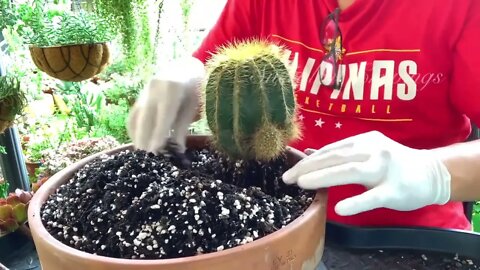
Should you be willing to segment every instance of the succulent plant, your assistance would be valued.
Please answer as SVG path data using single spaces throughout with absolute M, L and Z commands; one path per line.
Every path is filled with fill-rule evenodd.
M 6 198 L 0 198 L 0 237 L 16 230 L 27 221 L 27 210 L 29 202 L 32 197 L 32 193 L 18 189 L 14 193 L 10 193 Z
M 299 127 L 295 117 L 296 109 L 296 102 L 294 94 L 295 77 L 282 46 L 262 40 L 248 40 L 226 45 L 220 48 L 206 64 L 208 77 L 205 86 L 205 110 L 208 124 L 213 136 L 213 143 L 216 148 L 233 158 L 250 159 L 265 161 L 271 160 L 281 154 L 287 144 L 301 135 Z

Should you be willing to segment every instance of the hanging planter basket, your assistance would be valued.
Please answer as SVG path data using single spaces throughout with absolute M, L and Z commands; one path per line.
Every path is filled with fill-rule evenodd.
M 13 106 L 12 105 L 14 101 L 12 97 L 8 97 L 0 100 L 0 134 L 4 133 L 6 129 L 10 128 L 13 124 L 15 119 L 16 114 L 13 110 Z
M 21 88 L 19 80 L 14 76 L 2 76 L 0 79 L 0 134 L 4 134 L 5 130 L 13 126 L 15 120 L 18 115 L 20 115 L 23 109 L 26 104 L 26 99 L 25 94 Z
M 9 121 L 1 120 L 0 118 L 0 134 L 3 134 L 5 131 L 6 130 L 13 125 L 13 121 Z
M 108 65 L 110 58 L 110 53 L 108 43 L 97 43 L 95 44 L 84 44 L 49 47 L 44 47 L 30 46 L 30 52 L 33 61 L 38 68 L 50 76 L 63 81 L 77 82 L 93 78 L 95 76 L 104 70 L 104 68 Z

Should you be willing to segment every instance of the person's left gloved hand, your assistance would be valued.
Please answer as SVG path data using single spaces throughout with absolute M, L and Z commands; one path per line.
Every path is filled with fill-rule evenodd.
M 288 184 L 296 184 L 303 189 L 316 189 L 348 184 L 359 184 L 369 188 L 365 193 L 341 201 L 336 205 L 335 210 L 339 215 L 348 216 L 382 207 L 402 211 L 410 211 L 429 205 L 437 204 L 441 205 L 447 203 L 450 198 L 450 186 L 451 176 L 444 164 L 431 151 L 413 149 L 402 145 L 385 136 L 381 132 L 374 131 L 355 136 L 333 143 L 313 152 L 282 175 L 284 182 Z

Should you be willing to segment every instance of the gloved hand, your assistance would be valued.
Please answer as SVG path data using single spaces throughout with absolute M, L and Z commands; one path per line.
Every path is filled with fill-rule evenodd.
M 173 150 L 178 153 L 184 153 L 186 149 L 186 138 L 188 131 L 190 125 L 194 120 L 199 108 L 199 90 L 205 74 L 204 65 L 198 60 L 192 57 L 175 61 L 159 70 L 157 74 L 141 92 L 138 99 L 131 110 L 129 116 L 127 126 L 128 134 L 132 140 L 134 148 L 158 154 L 173 149 L 165 149 L 174 145 L 177 146 Z
M 283 174 L 283 181 L 288 184 L 296 184 L 303 189 L 316 189 L 348 184 L 359 184 L 365 186 L 368 190 L 362 194 L 340 201 L 335 207 L 336 213 L 343 216 L 352 215 L 382 207 L 402 211 L 414 210 L 428 205 L 437 204 L 442 205 L 449 201 L 451 176 L 445 165 L 429 150 L 417 150 L 402 145 L 390 139 L 379 132 L 374 131 L 355 136 L 333 143 L 313 152 L 307 157 Z

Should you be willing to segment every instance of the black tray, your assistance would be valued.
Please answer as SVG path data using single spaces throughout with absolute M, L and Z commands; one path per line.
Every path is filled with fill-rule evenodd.
M 326 226 L 327 241 L 331 243 L 345 248 L 358 249 L 384 249 L 407 250 L 427 251 L 453 254 L 457 254 L 477 259 L 480 259 L 480 233 L 458 230 L 452 230 L 408 227 L 409 228 L 360 228 L 328 222 Z
M 17 231 L 1 238 L 0 239 L 0 263 L 7 267 L 10 270 L 40 270 L 40 264 L 33 241 L 29 236 L 19 231 Z M 3 268 L 0 265 L 0 270 Z
M 419 228 L 360 228 L 328 222 L 326 229 L 327 235 L 325 249 L 322 261 L 325 264 L 322 269 L 335 270 L 393 270 L 397 269 L 434 270 L 448 269 L 469 270 L 480 269 L 480 234 L 466 231 Z

